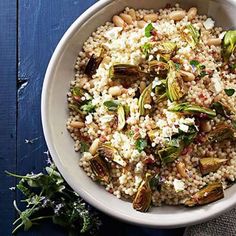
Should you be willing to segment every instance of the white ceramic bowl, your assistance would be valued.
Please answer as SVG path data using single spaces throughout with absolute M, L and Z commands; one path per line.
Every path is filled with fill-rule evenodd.
M 76 191 L 89 203 L 100 210 L 110 215 L 132 223 L 154 227 L 160 227 L 169 228 L 185 226 L 202 222 L 216 216 L 233 207 L 236 203 L 236 185 L 226 191 L 225 198 L 214 203 L 205 206 L 193 208 L 186 208 L 182 206 L 173 207 L 169 206 L 158 207 L 154 207 L 147 213 L 141 213 L 132 209 L 131 203 L 120 200 L 115 197 L 104 190 L 104 188 L 93 182 L 78 165 L 79 154 L 74 152 L 74 142 L 67 131 L 65 125 L 68 115 L 66 95 L 69 89 L 69 85 L 74 75 L 74 66 L 77 55 L 81 49 L 83 43 L 96 28 L 101 25 L 110 20 L 113 15 L 128 6 L 135 8 L 148 8 L 157 9 L 165 6 L 167 2 L 175 3 L 175 1 L 155 0 L 100 0 L 77 19 L 67 31 L 56 48 L 48 67 L 43 86 L 41 107 L 43 128 L 47 144 L 50 152 L 56 165 L 63 176 L 72 188 Z M 216 21 L 216 24 L 227 29 L 232 28 L 236 28 L 236 20 L 235 16 L 236 8 L 236 1 L 224 0 L 217 0 L 213 1 L 203 0 L 194 1 L 186 0 L 180 0 L 179 2 L 183 8 L 187 9 L 192 6 L 197 6 L 201 14 L 206 14 L 213 17 Z

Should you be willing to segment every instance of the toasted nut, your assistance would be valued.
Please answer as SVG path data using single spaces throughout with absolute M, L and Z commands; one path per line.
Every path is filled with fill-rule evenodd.
M 174 11 L 169 14 L 169 18 L 172 20 L 179 21 L 183 19 L 186 15 L 186 12 L 182 10 L 176 10 L 178 11 Z
M 221 45 L 221 39 L 219 38 L 211 38 L 207 40 L 206 43 L 208 46 L 213 46 L 211 45 L 217 46 Z
M 140 93 L 144 92 L 143 91 L 146 87 L 146 83 L 143 81 L 141 81 L 140 84 Z
M 92 154 L 90 155 L 95 155 L 99 146 L 99 142 L 100 142 L 98 138 L 94 140 L 89 149 L 89 152 Z
M 122 87 L 120 86 L 114 86 L 109 88 L 108 93 L 112 96 L 120 96 L 122 93 Z
M 79 81 L 80 87 L 82 87 L 88 82 L 88 78 L 84 77 L 80 78 Z
M 127 14 L 121 13 L 120 16 L 126 23 L 130 25 L 131 24 L 133 23 L 132 18 L 131 16 Z
M 83 122 L 79 121 L 74 121 L 70 123 L 70 126 L 74 128 L 79 128 L 79 129 L 85 126 L 85 124 Z
M 146 23 L 145 21 L 141 20 L 142 21 L 138 21 L 137 24 L 138 28 L 142 29 L 143 28 L 145 27 Z
M 181 76 L 182 76 L 184 81 L 187 82 L 193 81 L 195 78 L 194 74 L 191 73 L 186 71 L 181 70 L 179 71 Z
M 120 27 L 124 27 L 125 25 L 125 24 L 124 20 L 120 17 L 116 15 L 114 16 L 113 17 L 113 24 L 114 22 L 115 26 Z
M 211 130 L 211 125 L 209 121 L 201 121 L 200 126 L 201 131 L 206 132 L 210 132 Z
M 149 14 L 144 16 L 144 19 L 147 23 L 148 21 L 155 22 L 156 22 L 158 18 L 157 14 L 153 13 L 154 14 Z
M 128 14 L 132 17 L 132 20 L 136 20 L 136 14 L 134 9 L 130 9 Z
M 196 17 L 197 13 L 197 8 L 193 7 L 192 8 L 191 7 L 187 13 L 188 20 L 192 20 Z
M 102 62 L 102 63 L 107 64 L 111 61 L 111 58 L 108 56 L 106 56 L 106 58 L 105 56 Z
M 177 169 L 180 175 L 184 178 L 188 177 L 188 176 L 186 172 L 185 164 L 183 162 L 179 162 L 178 164 L 177 162 Z

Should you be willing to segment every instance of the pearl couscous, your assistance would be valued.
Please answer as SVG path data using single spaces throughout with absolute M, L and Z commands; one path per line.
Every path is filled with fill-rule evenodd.
M 68 94 L 69 114 L 67 127 L 75 143 L 75 151 L 81 152 L 79 163 L 89 177 L 105 186 L 106 190 L 119 198 L 132 200 L 134 209 L 146 212 L 150 206 L 173 205 L 185 204 L 187 206 L 202 205 L 222 198 L 225 190 L 236 180 L 236 148 L 235 144 L 236 112 L 236 92 L 235 57 L 236 31 L 223 31 L 221 27 L 216 27 L 213 19 L 204 15 L 198 15 L 195 7 L 185 10 L 176 5 L 157 10 L 135 10 L 127 7 L 123 12 L 113 17 L 112 21 L 98 28 L 84 44 L 75 64 L 75 78 L 71 83 L 71 89 Z

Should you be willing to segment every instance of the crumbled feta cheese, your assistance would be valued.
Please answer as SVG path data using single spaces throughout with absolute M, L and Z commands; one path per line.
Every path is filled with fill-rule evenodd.
M 221 92 L 223 89 L 223 84 L 220 77 L 218 72 L 214 72 L 214 73 L 211 80 L 211 90 L 217 94 Z
M 174 179 L 173 183 L 174 187 L 174 188 L 177 193 L 184 190 L 185 189 L 185 185 L 183 181 L 182 180 Z
M 204 22 L 203 23 L 203 24 L 205 28 L 205 29 L 209 30 L 213 28 L 215 23 L 215 21 L 214 21 L 210 18 L 206 18 L 208 19 Z
M 158 77 L 155 77 L 154 81 L 152 83 L 152 89 L 153 89 L 157 86 L 161 84 L 161 82 Z
M 167 137 L 167 138 L 172 136 L 173 132 L 171 128 L 169 127 L 163 127 L 162 131 L 163 137 Z
M 92 114 L 90 114 L 86 116 L 85 119 L 85 123 L 87 124 L 91 124 L 93 122 L 93 118 Z
M 113 28 L 105 33 L 104 36 L 105 37 L 109 40 L 117 39 L 119 34 L 119 32 L 120 32 L 124 29 L 121 27 L 113 27 Z
M 220 33 L 219 38 L 222 39 L 223 39 L 226 33 L 226 31 L 222 31 L 224 32 Z
M 113 160 L 115 162 L 124 167 L 125 167 L 127 163 L 122 159 L 120 155 L 116 154 L 115 153 Z
M 142 162 L 138 162 L 136 165 L 135 169 L 135 173 L 141 173 L 143 170 L 143 163 Z
M 144 104 L 144 108 L 147 109 L 151 109 L 152 108 L 150 104 Z
M 100 118 L 100 122 L 103 124 L 107 123 L 111 121 L 112 121 L 112 120 L 114 116 L 115 115 L 105 115 L 101 117 Z
M 182 131 L 187 133 L 189 128 L 189 126 L 184 124 L 180 124 L 179 127 L 180 131 L 181 129 Z

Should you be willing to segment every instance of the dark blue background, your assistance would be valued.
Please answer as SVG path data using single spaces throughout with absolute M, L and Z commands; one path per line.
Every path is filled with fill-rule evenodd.
M 46 156 L 44 153 L 47 149 L 43 136 L 40 117 L 40 102 L 41 90 L 45 72 L 51 56 L 59 40 L 66 30 L 77 17 L 96 1 L 90 0 L 0 0 L 0 79 L 1 83 L 0 88 L 0 236 L 6 236 L 11 235 L 12 227 L 12 223 L 16 217 L 16 213 L 13 208 L 12 203 L 14 199 L 20 200 L 20 194 L 14 191 L 10 191 L 9 187 L 15 186 L 16 180 L 13 178 L 5 176 L 4 171 L 5 170 L 21 174 L 25 174 L 29 172 L 40 172 L 46 164 Z M 103 226 L 101 230 L 101 235 L 123 236 L 130 235 L 140 236 L 151 235 L 163 236 L 176 235 L 174 236 L 182 235 L 183 229 L 169 230 L 148 229 L 143 227 L 133 226 L 102 215 L 103 221 Z M 29 235 L 33 236 L 46 235 L 67 235 L 61 229 L 49 223 L 45 223 L 42 227 L 35 228 L 28 233 L 21 231 L 16 235 Z M 26 140 L 33 140 L 33 143 L 27 143 Z

